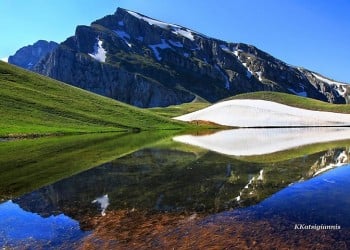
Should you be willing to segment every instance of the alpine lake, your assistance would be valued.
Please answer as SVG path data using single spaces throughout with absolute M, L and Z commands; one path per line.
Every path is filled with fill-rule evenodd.
M 346 249 L 350 247 L 350 128 L 305 128 L 296 129 L 285 128 L 281 129 L 239 129 L 226 131 L 225 141 L 215 137 L 220 131 L 213 131 L 189 135 L 178 135 L 176 131 L 146 132 L 127 134 L 111 133 L 0 141 L 0 245 L 4 249 L 307 249 Z M 316 133 L 321 138 L 330 131 L 334 133 L 348 133 L 348 137 L 315 141 L 302 140 L 310 133 Z M 198 143 L 180 142 L 184 136 L 192 137 Z

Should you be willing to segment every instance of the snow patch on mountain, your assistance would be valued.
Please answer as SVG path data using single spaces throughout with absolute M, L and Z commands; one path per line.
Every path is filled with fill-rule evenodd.
M 106 50 L 102 47 L 103 41 L 98 38 L 97 37 L 97 42 L 94 47 L 94 53 L 89 53 L 90 56 L 96 60 L 101 62 L 105 62 L 106 58 Z
M 157 26 L 164 29 L 173 28 L 181 28 L 180 26 L 164 22 L 157 20 L 144 16 L 132 11 L 127 11 L 128 13 L 137 18 L 143 20 L 147 22 L 148 24 Z
M 243 52 L 241 51 L 243 50 L 237 49 L 237 47 L 232 50 L 225 45 L 220 45 L 220 48 L 224 51 L 233 55 L 238 59 L 247 70 L 246 76 L 249 80 L 253 75 L 257 75 L 260 82 L 261 80 L 262 82 L 261 72 L 255 72 L 249 68 L 249 67 L 246 62 L 243 61 L 240 57 L 240 56 L 239 52 Z M 251 59 L 251 57 L 248 57 L 248 59 Z
M 253 74 L 254 76 L 254 72 L 251 70 L 250 69 L 247 65 L 247 63 L 242 63 L 243 65 L 247 70 L 247 78 L 251 78 L 252 76 Z
M 350 125 L 350 114 L 344 114 L 329 112 L 315 111 L 292 107 L 287 105 L 281 104 L 274 102 L 262 100 L 243 99 L 241 100 L 234 100 L 224 101 L 198 111 L 174 118 L 175 119 L 185 121 L 202 120 L 228 126 L 247 127 L 277 127 L 300 126 L 346 126 Z
M 320 80 L 332 86 L 335 86 L 335 89 L 340 96 L 345 96 L 346 91 L 346 87 L 349 86 L 350 86 L 349 84 L 336 81 L 331 80 L 323 77 L 317 74 L 313 73 L 312 74 L 313 76 L 319 80 Z
M 243 51 L 237 48 L 237 47 L 232 50 L 225 45 L 220 45 L 220 48 L 224 51 L 228 53 L 232 54 L 238 58 L 236 59 L 238 59 L 242 62 L 239 57 L 239 52 L 243 52 Z
M 177 28 L 173 30 L 172 33 L 174 33 L 174 34 L 182 36 L 192 41 L 194 41 L 194 37 L 191 30 L 181 28 Z
M 183 44 L 182 43 L 178 41 L 168 40 L 168 43 L 173 46 L 175 47 L 182 48 L 183 48 Z
M 255 73 L 258 75 L 259 82 L 260 80 L 262 83 L 263 79 L 262 77 L 262 73 L 263 72 L 259 71 Z
M 346 83 L 344 83 L 336 81 L 331 80 L 323 77 L 317 74 L 313 73 L 311 74 L 318 79 L 331 85 L 346 85 Z
M 171 29 L 174 34 L 182 36 L 192 41 L 194 40 L 194 37 L 192 33 L 197 33 L 193 31 L 182 27 L 178 25 L 168 23 L 157 20 L 144 16 L 132 11 L 127 11 L 128 13 L 137 18 L 145 21 L 150 25 L 154 25 L 159 27 L 163 29 Z
M 120 30 L 115 30 L 114 32 L 127 44 L 131 49 L 132 45 L 128 40 L 130 40 L 130 35 L 124 31 Z
M 159 44 L 150 45 L 148 46 L 152 49 L 157 60 L 160 61 L 162 59 L 158 50 L 159 49 L 166 49 L 171 48 L 169 44 L 163 39 L 161 39 L 161 43 Z
M 225 45 L 220 45 L 220 48 L 224 51 L 230 53 L 232 53 L 232 51 Z

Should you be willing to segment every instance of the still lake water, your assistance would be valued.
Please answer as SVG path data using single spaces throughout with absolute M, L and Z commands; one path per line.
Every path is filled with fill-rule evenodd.
M 195 141 L 187 142 L 195 145 L 204 141 L 209 145 L 197 147 L 177 142 L 184 136 L 177 137 L 142 147 L 90 169 L 45 185 L 38 189 L 11 196 L 11 199 L 4 199 L 0 205 L 0 246 L 16 249 L 150 249 L 257 248 L 320 248 L 347 249 L 350 245 L 350 178 L 349 151 L 350 141 L 324 142 L 310 145 L 305 142 L 310 134 L 326 137 L 332 134 L 342 134 L 341 138 L 350 139 L 350 129 L 323 129 L 238 130 L 210 135 L 189 136 Z M 331 230 L 313 230 L 300 229 L 308 225 L 317 226 L 332 226 Z M 256 151 L 252 145 L 263 146 L 265 137 L 265 144 L 269 152 Z M 276 146 L 281 140 L 281 134 L 284 141 L 282 151 Z M 292 140 L 301 137 L 299 147 Z M 239 144 L 239 137 L 245 138 L 244 143 Z M 217 146 L 220 136 L 224 142 Z M 221 151 L 222 147 L 226 150 L 224 155 Z M 241 154 L 235 155 L 237 148 Z

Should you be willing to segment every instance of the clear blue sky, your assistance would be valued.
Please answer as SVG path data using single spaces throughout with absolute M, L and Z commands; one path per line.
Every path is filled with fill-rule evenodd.
M 254 45 L 291 65 L 302 66 L 318 72 L 336 80 L 350 82 L 350 0 L 202 0 L 59 0 L 0 0 L 0 28 L 1 32 L 0 47 L 0 59 L 13 54 L 19 48 L 32 43 L 40 39 L 50 40 L 61 42 L 73 34 L 77 25 L 82 24 L 88 25 L 93 21 L 106 15 L 114 13 L 117 7 L 133 10 L 161 20 L 182 25 L 213 37 L 233 42 L 242 42 Z

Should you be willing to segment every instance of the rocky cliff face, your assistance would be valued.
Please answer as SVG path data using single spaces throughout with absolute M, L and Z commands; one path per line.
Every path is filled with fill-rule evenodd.
M 14 65 L 27 69 L 32 70 L 34 66 L 38 63 L 41 58 L 56 48 L 58 45 L 57 43 L 50 41 L 50 42 L 42 40 L 40 40 L 33 44 L 34 45 L 29 45 L 20 49 L 12 56 L 8 57 L 8 62 Z
M 107 16 L 94 22 L 89 26 L 78 26 L 74 36 L 69 38 L 37 64 L 34 69 L 37 72 L 85 89 L 140 107 L 166 106 L 191 101 L 198 96 L 212 102 L 241 93 L 266 90 L 284 92 L 304 96 L 334 103 L 345 103 L 350 90 L 347 84 L 337 82 L 305 69 L 291 66 L 250 45 L 239 43 L 230 43 L 209 37 L 184 27 L 155 20 L 138 13 L 118 8 L 115 14 Z

